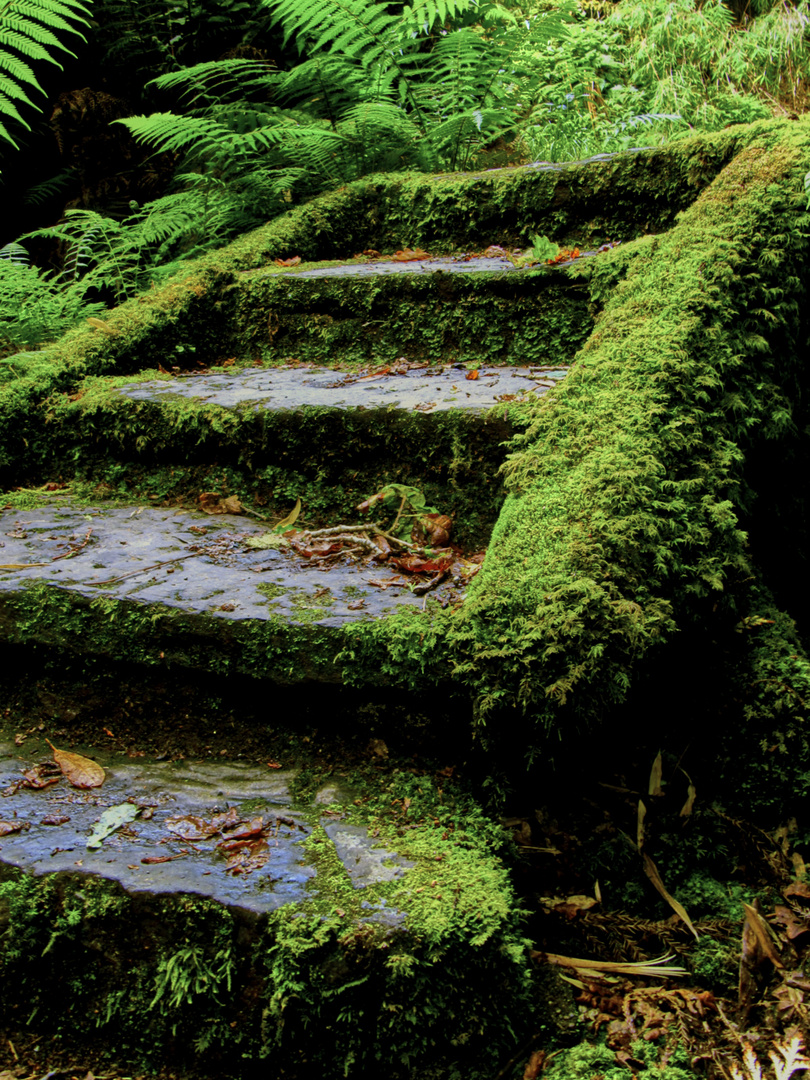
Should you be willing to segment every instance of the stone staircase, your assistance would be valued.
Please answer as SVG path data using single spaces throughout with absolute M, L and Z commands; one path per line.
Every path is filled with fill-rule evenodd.
M 438 178 L 372 178 L 288 214 L 40 352 L 10 358 L 0 402 L 0 467 L 7 489 L 0 517 L 0 636 L 7 654 L 0 767 L 0 997 L 10 1028 L 50 1048 L 95 1048 L 156 1076 L 164 1065 L 200 1076 L 496 1076 L 521 1039 L 554 1022 L 535 995 L 504 832 L 487 818 L 457 778 L 470 754 L 473 704 L 482 680 L 464 646 L 481 638 L 484 661 L 497 672 L 518 670 L 542 545 L 581 523 L 559 524 L 556 488 L 546 504 L 505 502 L 500 469 L 518 439 L 551 410 L 574 407 L 586 420 L 605 389 L 587 355 L 615 330 L 599 315 L 642 261 L 633 283 L 640 296 L 659 241 L 748 145 L 733 132 L 670 147 L 557 166 Z M 502 254 L 538 232 L 585 254 L 553 266 L 518 266 Z M 51 768 L 48 741 L 105 767 L 105 783 L 88 790 Z M 402 530 L 402 513 L 451 519 L 449 542 Z M 423 244 L 436 258 L 353 256 L 379 246 L 392 252 Z M 609 382 L 640 386 L 645 356 Z M 123 817 L 100 841 L 87 846 L 108 811 Z M 596 450 L 614 437 L 593 412 Z M 604 601 L 618 627 L 630 608 Z M 497 677 L 485 686 L 490 702 L 502 694 Z M 621 631 L 605 630 L 608 657 Z M 589 509 L 573 498 L 570 513 L 585 517 Z M 562 649 L 548 647 L 550 671 Z

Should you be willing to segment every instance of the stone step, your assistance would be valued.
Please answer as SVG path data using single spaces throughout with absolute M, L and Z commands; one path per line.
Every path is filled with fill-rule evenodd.
M 221 304 L 229 324 L 219 346 L 237 356 L 275 360 L 292 358 L 312 362 L 391 362 L 398 358 L 416 361 L 522 365 L 567 363 L 592 332 L 594 314 L 588 295 L 586 267 L 598 261 L 597 252 L 586 252 L 574 262 L 518 268 L 505 258 L 447 257 L 426 260 L 307 264 L 290 269 L 274 266 L 241 273 Z
M 352 647 L 351 627 L 423 611 L 428 601 L 442 608 L 460 605 L 479 563 L 456 557 L 444 578 L 427 591 L 436 573 L 412 574 L 389 561 L 334 553 L 303 555 L 275 534 L 268 540 L 283 547 L 251 548 L 247 542 L 268 535 L 268 525 L 238 516 L 136 506 L 78 505 L 69 497 L 52 497 L 46 507 L 0 513 L 3 563 L 0 567 L 0 633 L 6 642 L 48 645 L 117 660 L 163 666 L 177 670 L 243 674 L 280 683 L 341 681 L 340 653 Z M 385 684 L 390 676 L 369 669 L 368 682 Z
M 52 396 L 48 403 L 49 430 L 47 463 L 27 477 L 30 485 L 66 476 L 65 465 L 96 488 L 95 498 L 111 495 L 192 499 L 211 490 L 251 502 L 264 514 L 286 515 L 299 497 L 303 502 L 302 522 L 316 526 L 357 521 L 357 506 L 389 483 L 412 485 L 423 491 L 427 504 L 454 517 L 453 539 L 465 545 L 484 545 L 501 504 L 501 489 L 497 474 L 504 455 L 503 445 L 521 423 L 521 406 L 557 385 L 566 373 L 562 367 L 466 367 L 462 365 L 412 365 L 403 362 L 370 369 L 330 369 L 305 366 L 230 368 L 214 373 L 138 381 L 89 379 L 75 392 Z
M 149 1069 L 205 1066 L 204 1075 L 308 1077 L 383 1067 L 391 1077 L 413 1076 L 413 1069 L 444 1069 L 477 1056 L 495 1062 L 510 1042 L 490 1005 L 493 979 L 517 994 L 524 980 L 522 951 L 509 883 L 493 849 L 494 831 L 444 776 L 381 766 L 358 787 L 345 776 L 324 777 L 307 793 L 304 771 L 281 762 L 195 761 L 162 762 L 92 751 L 92 761 L 104 770 L 100 787 L 71 787 L 39 734 L 0 743 L 0 926 L 4 943 L 0 995 L 6 1035 L 53 1025 L 90 1045 L 102 1038 Z

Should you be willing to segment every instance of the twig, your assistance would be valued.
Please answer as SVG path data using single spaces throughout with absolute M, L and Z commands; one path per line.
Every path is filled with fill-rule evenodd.
M 390 528 L 390 532 L 394 532 L 400 520 L 407 501 L 406 496 L 403 495 L 393 523 Z
M 97 586 L 113 584 L 135 575 L 148 572 L 182 560 L 205 554 L 205 552 L 195 551 L 145 567 L 139 568 L 116 577 L 97 582 L 90 583 Z

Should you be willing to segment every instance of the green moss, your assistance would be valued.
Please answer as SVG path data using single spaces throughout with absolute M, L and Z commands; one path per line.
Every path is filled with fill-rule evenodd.
M 626 697 L 648 656 L 681 632 L 710 624 L 718 640 L 728 633 L 731 621 L 749 611 L 756 579 L 740 518 L 752 502 L 745 476 L 746 454 L 759 440 L 777 440 L 792 431 L 790 386 L 804 378 L 806 285 L 792 269 L 806 257 L 809 224 L 802 183 L 810 148 L 810 123 L 757 126 L 742 132 L 746 144 L 666 234 L 640 245 L 608 296 L 594 332 L 562 386 L 534 407 L 533 424 L 515 440 L 506 471 L 509 496 L 495 530 L 486 562 L 452 634 L 457 677 L 476 689 L 480 720 L 502 708 L 515 710 L 505 727 L 534 754 L 542 753 L 542 733 L 602 722 Z M 788 685 L 805 680 L 804 657 L 794 650 L 794 660 L 782 664 Z M 780 695 L 783 706 L 804 696 L 798 685 Z M 751 699 L 744 675 L 730 694 Z M 770 686 L 766 714 L 773 720 L 777 687 Z M 736 731 L 742 717 L 738 709 L 729 728 Z

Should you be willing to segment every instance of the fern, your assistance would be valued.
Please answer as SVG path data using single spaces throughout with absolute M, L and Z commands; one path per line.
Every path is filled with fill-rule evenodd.
M 31 87 L 42 92 L 33 69 L 26 61 L 58 63 L 53 54 L 57 49 L 73 56 L 61 40 L 67 33 L 82 36 L 78 27 L 88 25 L 89 9 L 79 0 L 9 0 L 0 11 L 0 136 L 18 149 L 17 144 L 4 121 L 9 120 L 31 129 L 19 111 L 18 105 L 34 105 L 27 92 Z

